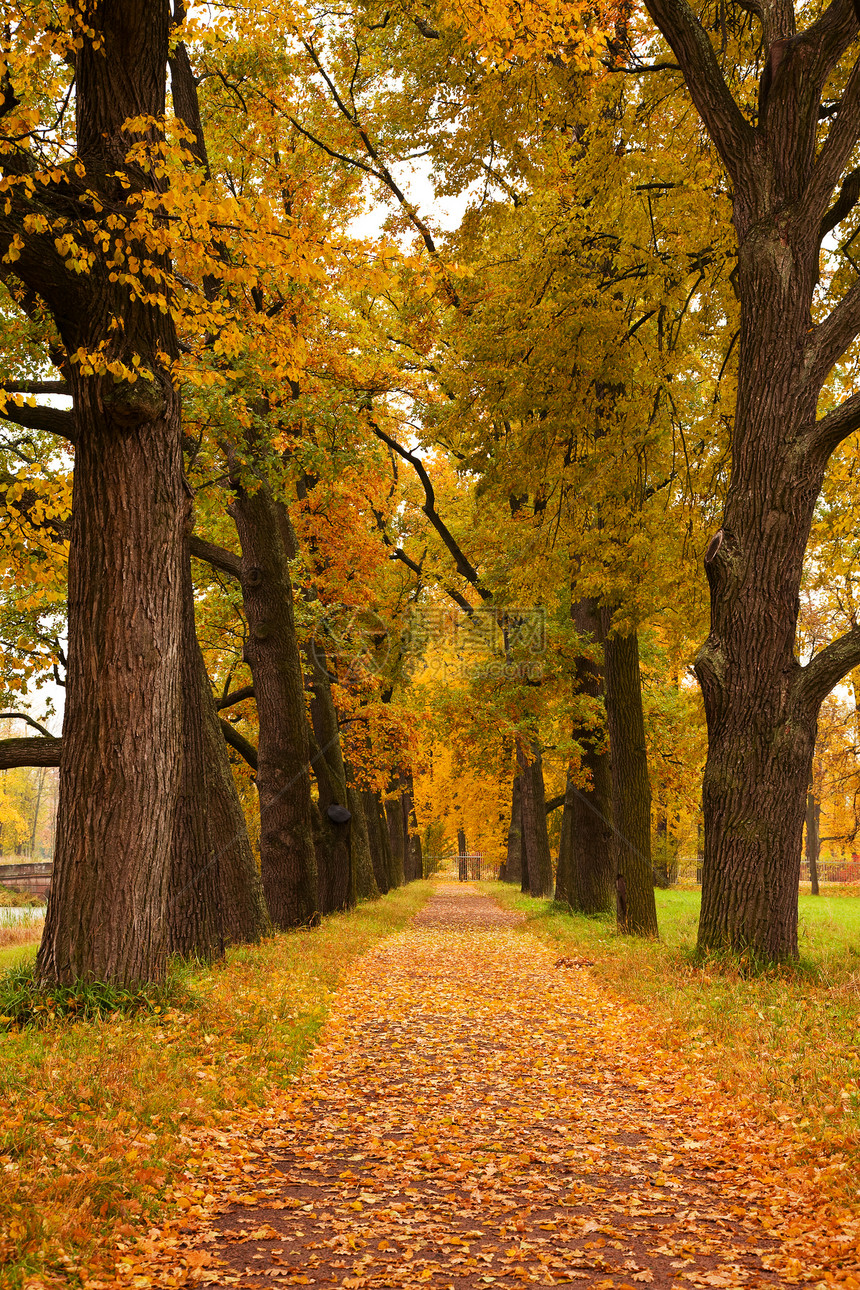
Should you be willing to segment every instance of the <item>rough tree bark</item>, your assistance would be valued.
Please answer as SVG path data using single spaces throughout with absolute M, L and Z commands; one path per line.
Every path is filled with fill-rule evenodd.
M 203 694 L 201 684 L 201 657 L 196 634 L 190 556 L 184 552 L 181 583 L 183 606 L 180 643 L 181 657 L 182 743 L 179 790 L 174 821 L 169 881 L 166 904 L 168 952 L 184 957 L 193 956 L 207 962 L 224 954 L 222 895 L 215 851 L 216 839 L 211 826 L 207 782 L 207 752 L 205 703 L 213 704 L 207 678 Z
M 609 631 L 609 612 L 603 610 L 606 713 L 610 740 L 614 838 L 618 872 L 623 875 L 627 894 L 626 931 L 634 935 L 657 936 L 657 924 L 651 856 L 650 787 L 643 715 L 637 634 L 619 635 Z
M 393 865 L 386 812 L 379 793 L 372 790 L 361 790 L 361 799 L 364 806 L 374 874 L 379 891 L 384 894 L 397 885 L 393 870 Z
M 378 898 L 380 894 L 375 875 L 370 840 L 370 832 L 362 792 L 350 783 L 351 773 L 347 764 L 347 805 L 352 814 L 350 842 L 352 851 L 352 862 L 355 885 L 355 896 L 358 901 Z
M 528 892 L 536 897 L 547 897 L 552 895 L 553 881 L 552 866 L 547 827 L 541 752 L 539 746 L 533 741 L 528 750 L 523 739 L 517 739 L 517 757 L 521 781 L 521 800 L 523 863 L 523 872 L 528 874 Z
M 564 901 L 573 909 L 588 914 L 611 912 L 615 907 L 615 882 L 617 866 L 613 821 L 611 766 L 605 723 L 576 727 L 573 732 L 582 749 L 581 768 L 588 781 L 580 788 L 567 776 L 557 871 L 556 899 Z M 576 659 L 577 690 L 597 701 L 604 699 L 603 668 L 594 658 L 582 655 Z M 600 637 L 599 611 L 595 602 L 589 599 L 573 602 L 572 620 L 580 636 L 598 641 Z
M 162 977 L 166 952 L 164 908 L 181 762 L 180 694 L 181 560 L 188 501 L 182 487 L 179 399 L 163 361 L 178 352 L 170 314 L 131 296 L 106 262 L 109 256 L 83 226 L 71 225 L 76 237 L 94 253 L 89 273 L 73 273 L 55 244 L 53 231 L 38 235 L 24 229 L 29 200 L 19 186 L 0 220 L 0 254 L 5 256 L 13 234 L 25 232 L 14 272 L 30 300 L 44 302 L 56 322 L 66 353 L 98 352 L 131 368 L 136 355 L 143 374 L 136 382 L 90 370 L 84 363 L 66 363 L 65 376 L 74 399 L 76 451 L 70 557 L 68 673 L 54 875 L 37 970 L 42 981 L 66 983 L 82 978 L 128 982 Z M 80 27 L 75 83 L 78 162 L 85 175 L 68 168 L 49 185 L 39 185 L 39 208 L 68 218 L 84 189 L 97 192 L 104 207 L 124 209 L 130 192 L 153 188 L 154 177 L 124 161 L 135 137 L 122 129 L 126 119 L 163 116 L 170 18 L 166 3 L 105 0 L 87 10 L 87 25 Z M 17 145 L 4 158 L 5 166 L 19 171 L 37 167 Z M 146 247 L 127 245 L 124 252 L 148 259 Z M 123 189 L 118 171 L 129 174 L 130 189 Z
M 273 923 L 281 929 L 314 922 L 318 915 L 317 877 L 311 809 L 308 727 L 305 713 L 302 670 L 294 623 L 292 590 L 287 553 L 288 532 L 281 505 L 264 482 L 244 478 L 234 469 L 231 478 L 234 495 L 230 510 L 236 525 L 242 552 L 240 579 L 249 635 L 245 656 L 252 672 L 259 719 L 257 787 L 260 801 L 261 833 L 260 848 L 263 889 Z
M 511 793 L 511 814 L 507 837 L 507 844 L 505 868 L 505 878 L 508 882 L 521 884 L 523 875 L 522 850 L 521 782 L 521 778 L 518 774 L 513 777 Z
M 399 779 L 395 776 L 391 781 L 385 801 L 385 815 L 387 823 L 390 853 L 390 875 L 391 887 L 401 886 L 404 881 L 404 864 L 406 855 L 407 839 L 404 828 L 403 811 L 399 788 Z
M 406 849 L 406 856 L 404 871 L 406 882 L 423 878 L 423 863 L 421 843 L 414 803 L 414 787 L 412 771 L 410 769 L 400 774 L 404 833 Z
M 338 719 L 332 698 L 326 658 L 320 645 L 312 645 L 305 652 L 307 672 L 312 697 L 310 705 L 312 725 L 313 752 L 312 765 L 318 788 L 322 847 L 318 854 L 318 887 L 321 913 L 327 913 L 346 909 L 354 905 L 356 898 L 352 859 L 352 821 L 341 823 L 331 820 L 327 813 L 330 806 L 348 807 L 346 775 L 341 749 Z
M 829 644 L 803 668 L 795 656 L 800 581 L 810 527 L 829 456 L 860 424 L 860 394 L 855 393 L 817 420 L 818 398 L 830 372 L 860 331 L 860 283 L 850 284 L 827 316 L 813 315 L 822 240 L 852 212 L 860 192 L 859 172 L 848 170 L 860 132 L 860 64 L 850 49 L 858 34 L 858 16 L 851 0 L 834 0 L 800 33 L 790 0 L 753 7 L 767 52 L 755 126 L 748 120 L 726 83 L 709 36 L 684 0 L 646 0 L 649 11 L 674 52 L 693 100 L 729 172 L 738 249 L 736 280 L 741 316 L 731 475 L 722 522 L 704 557 L 712 602 L 710 633 L 695 662 L 707 714 L 709 745 L 704 782 L 705 847 L 699 941 L 701 950 L 728 949 L 773 961 L 797 955 L 797 897 L 802 835 L 818 708 L 830 689 L 860 661 L 860 628 Z M 835 67 L 846 62 L 837 104 L 821 110 Z
M 220 890 L 221 934 L 226 944 L 253 942 L 272 931 L 264 896 L 261 879 L 247 830 L 246 822 L 231 769 L 218 713 L 201 651 L 195 639 L 199 701 L 203 716 L 206 776 L 205 787 L 211 837 Z

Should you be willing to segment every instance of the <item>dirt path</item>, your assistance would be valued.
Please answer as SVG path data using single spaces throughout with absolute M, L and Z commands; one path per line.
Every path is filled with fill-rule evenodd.
M 224 1198 L 222 1210 L 193 1240 L 204 1280 L 217 1286 L 512 1287 L 529 1283 L 602 1288 L 784 1285 L 811 1275 L 799 1265 L 776 1274 L 765 1269 L 776 1249 L 734 1163 L 732 1141 L 717 1139 L 668 1057 L 653 1052 L 624 1009 L 598 988 L 584 967 L 556 966 L 551 952 L 516 927 L 516 918 L 468 888 L 443 887 L 409 929 L 384 941 L 362 961 L 341 992 L 301 1084 L 252 1144 L 243 1189 Z

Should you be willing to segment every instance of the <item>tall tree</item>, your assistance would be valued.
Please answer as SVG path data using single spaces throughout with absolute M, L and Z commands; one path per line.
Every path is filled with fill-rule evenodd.
M 147 207 L 157 208 L 164 185 L 145 156 L 161 139 L 157 123 L 164 115 L 170 19 L 168 4 L 102 0 L 82 13 L 67 11 L 70 29 L 58 32 L 53 12 L 30 14 L 9 38 L 4 86 L 3 211 L 0 218 L 3 276 L 13 298 L 33 317 L 46 307 L 59 335 L 54 354 L 74 400 L 76 450 L 69 581 L 68 671 L 54 880 L 37 970 L 46 982 L 67 982 L 77 977 L 123 980 L 155 979 L 164 971 L 166 944 L 164 919 L 174 819 L 181 772 L 181 688 L 182 548 L 189 501 L 182 484 L 179 398 L 169 367 L 178 350 L 173 320 L 158 285 L 139 293 L 134 286 L 141 263 L 163 283 L 170 264 Z M 76 138 L 69 160 L 54 127 L 34 129 L 29 114 L 42 108 L 53 123 L 53 103 L 74 92 Z M 97 216 L 107 208 L 113 212 L 113 228 L 105 232 Z M 74 83 L 61 84 L 63 63 L 74 65 Z
M 854 217 L 859 175 L 850 168 L 860 132 L 860 63 L 852 49 L 859 27 L 852 0 L 832 0 L 818 16 L 803 14 L 801 28 L 791 0 L 728 6 L 740 26 L 751 16 L 760 29 L 764 66 L 756 103 L 743 78 L 722 68 L 708 30 L 683 0 L 647 0 L 647 8 L 674 53 L 695 104 L 730 178 L 738 258 L 735 278 L 741 311 L 731 476 L 722 522 L 704 556 L 711 597 L 711 631 L 695 662 L 708 720 L 709 744 L 704 783 L 705 848 L 699 944 L 702 949 L 750 950 L 768 960 L 797 955 L 797 896 L 802 834 L 819 706 L 835 684 L 860 662 L 860 628 L 854 627 L 801 666 L 795 654 L 802 567 L 813 516 L 831 452 L 860 425 L 860 395 L 854 394 L 819 416 L 819 402 L 833 369 L 860 331 L 860 285 L 837 273 L 822 283 L 822 244 L 827 236 Z

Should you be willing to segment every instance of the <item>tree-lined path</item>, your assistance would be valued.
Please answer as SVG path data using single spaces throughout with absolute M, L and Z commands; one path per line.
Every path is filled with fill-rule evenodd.
M 608 996 L 584 967 L 562 962 L 491 901 L 468 888 L 443 887 L 406 931 L 391 937 L 364 958 L 338 995 L 320 1043 L 298 1084 L 266 1112 L 247 1138 L 242 1186 L 229 1186 L 200 1230 L 153 1243 L 152 1256 L 216 1285 L 499 1286 L 572 1284 L 605 1287 L 788 1284 L 798 1280 L 828 1283 L 850 1264 L 850 1250 L 828 1226 L 827 1213 L 803 1187 L 772 1127 L 745 1121 L 725 1095 L 657 1048 L 642 1013 Z M 222 1155 L 212 1172 L 236 1178 Z M 133 1272 L 155 1278 L 155 1268 L 137 1264 Z M 235 1139 L 225 1133 L 223 1150 L 236 1152 Z

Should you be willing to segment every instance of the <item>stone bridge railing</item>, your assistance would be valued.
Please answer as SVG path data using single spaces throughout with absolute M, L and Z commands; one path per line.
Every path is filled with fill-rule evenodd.
M 47 894 L 50 885 L 53 866 L 52 861 L 35 862 L 31 860 L 19 863 L 0 863 L 0 885 L 13 890 L 43 897 Z

